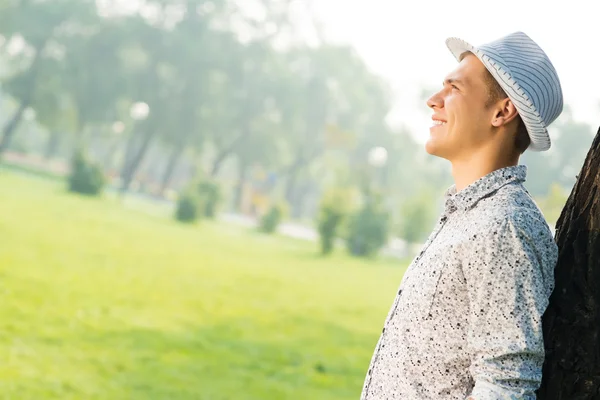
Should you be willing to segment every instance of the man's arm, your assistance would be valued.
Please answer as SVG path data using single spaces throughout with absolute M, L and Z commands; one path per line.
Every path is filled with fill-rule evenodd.
M 533 400 L 541 382 L 541 374 L 544 357 L 544 349 L 541 318 L 548 304 L 548 300 L 554 284 L 553 270 L 556 263 L 557 253 L 553 239 L 541 225 L 537 229 L 533 221 L 508 216 L 504 221 L 498 221 L 486 234 L 472 237 L 472 245 L 464 262 L 463 270 L 467 283 L 470 306 L 468 342 L 472 357 L 470 371 L 475 383 L 470 398 L 474 400 L 502 400 L 506 399 Z

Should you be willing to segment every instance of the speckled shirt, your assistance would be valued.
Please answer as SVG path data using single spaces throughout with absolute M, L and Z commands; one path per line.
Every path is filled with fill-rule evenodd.
M 422 250 L 407 269 L 386 320 L 367 373 L 361 400 L 401 399 L 406 400 L 463 400 L 470 396 L 476 400 L 535 399 L 535 391 L 540 385 L 544 351 L 541 319 L 554 286 L 554 271 L 558 251 L 548 224 L 523 185 L 527 172 L 526 166 L 521 165 L 500 169 L 485 176 L 457 193 L 454 185 L 445 194 L 445 209 Z

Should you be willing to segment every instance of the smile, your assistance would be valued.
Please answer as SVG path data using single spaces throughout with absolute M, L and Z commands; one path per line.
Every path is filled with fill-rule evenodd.
M 437 120 L 433 120 L 433 126 L 441 126 L 446 124 L 446 122 Z

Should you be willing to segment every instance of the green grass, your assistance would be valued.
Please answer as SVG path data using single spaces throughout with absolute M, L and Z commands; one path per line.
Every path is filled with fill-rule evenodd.
M 194 226 L 178 224 L 163 215 L 131 210 L 115 200 L 86 198 L 66 193 L 62 183 L 19 176 L 0 169 L 0 399 L 213 399 L 357 399 L 371 355 L 405 267 L 396 261 L 384 260 L 368 262 L 348 258 L 341 252 L 325 260 L 315 254 L 315 244 L 279 237 L 271 237 L 228 225 L 204 222 Z
M 0 171 L 5 172 L 1 170 L 12 171 L 18 173 L 24 173 L 31 176 L 40 177 L 49 180 L 59 181 L 63 181 L 65 177 L 53 172 L 43 169 L 37 167 L 13 163 L 3 160 L 0 164 Z

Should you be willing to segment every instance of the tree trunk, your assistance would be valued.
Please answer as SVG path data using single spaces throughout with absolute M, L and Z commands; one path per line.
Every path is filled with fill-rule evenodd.
M 538 400 L 584 400 L 600 399 L 600 291 L 598 287 L 600 279 L 600 130 L 599 130 L 572 192 L 557 223 L 556 241 L 559 247 L 559 257 L 555 272 L 555 288 L 551 297 L 549 306 L 543 318 L 543 326 L 546 351 L 546 358 L 543 369 L 543 381 L 538 393 Z
M 44 152 L 44 159 L 48 160 L 52 159 L 56 154 L 61 142 L 61 134 L 54 130 L 50 132 L 46 144 Z
M 238 171 L 238 181 L 235 188 L 234 197 L 234 206 L 238 212 L 242 211 L 243 203 L 242 205 L 243 197 L 243 190 L 247 179 L 248 169 L 246 163 L 242 162 L 243 161 L 238 161 L 239 170 Z
M 154 127 L 150 127 L 150 128 L 143 137 L 141 145 L 138 151 L 134 153 L 130 161 L 125 163 L 121 176 L 122 184 L 120 190 L 120 194 L 123 196 L 128 189 L 134 177 L 146 154 L 152 141 L 158 130 Z
M 45 40 L 36 47 L 35 56 L 27 73 L 29 76 L 25 94 L 18 108 L 6 124 L 2 130 L 2 136 L 0 139 L 0 157 L 8 149 L 18 126 L 22 119 L 25 110 L 29 107 L 32 102 L 38 75 L 40 70 L 41 56 L 42 52 L 45 47 L 47 40 Z
M 136 144 L 139 142 L 138 138 L 139 134 L 138 129 L 139 131 L 139 123 L 136 123 L 129 136 L 126 141 L 125 146 L 123 158 L 123 165 L 121 175 L 125 175 L 125 170 L 132 161 L 135 155 Z
M 300 218 L 303 216 L 306 203 L 306 197 L 309 193 L 309 190 L 311 186 L 311 182 L 305 182 L 304 184 L 298 185 L 297 189 L 294 192 L 293 199 L 290 203 L 291 215 L 292 218 Z
M 108 144 L 106 152 L 104 155 L 104 159 L 102 163 L 105 171 L 112 171 L 115 157 L 118 152 L 120 147 L 124 145 L 122 143 L 119 139 L 115 139 L 112 144 L 110 143 Z
M 76 133 L 74 138 L 75 142 L 74 148 L 75 148 L 74 152 L 78 152 L 85 153 L 89 150 L 86 145 L 85 131 L 87 126 L 86 121 L 87 121 L 80 108 L 77 108 L 76 117 Z
M 170 156 L 166 167 L 163 174 L 161 181 L 160 190 L 160 194 L 163 194 L 170 184 L 171 178 L 179 160 L 185 148 L 184 142 L 177 145 L 173 150 Z
M 288 177 L 285 188 L 285 199 L 288 204 L 293 205 L 294 199 L 296 193 L 297 179 L 300 168 L 300 164 L 296 164 L 289 169 Z
M 247 128 L 243 128 L 239 135 L 227 146 L 223 148 L 217 155 L 214 160 L 210 171 L 210 176 L 215 177 L 218 173 L 222 165 L 222 164 L 241 143 L 250 136 L 251 130 Z
M 226 150 L 228 151 L 223 151 L 217 155 L 217 156 L 213 162 L 210 172 L 210 176 L 213 178 L 216 177 L 219 172 L 223 162 L 225 161 L 230 154 L 232 150 Z
M 293 204 L 296 196 L 298 175 L 302 169 L 306 167 L 317 157 L 322 153 L 322 148 L 314 148 L 310 151 L 305 149 L 299 152 L 293 163 L 284 169 L 281 173 L 282 176 L 287 176 L 287 180 L 285 192 L 285 199 L 289 204 Z
M 7 150 L 11 142 L 14 135 L 19 124 L 22 119 L 24 112 L 29 105 L 29 101 L 23 101 L 13 115 L 9 121 L 7 122 L 2 131 L 2 136 L 0 140 L 0 156 Z

